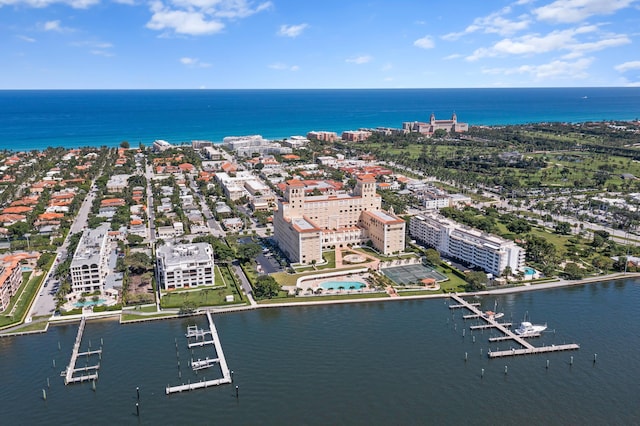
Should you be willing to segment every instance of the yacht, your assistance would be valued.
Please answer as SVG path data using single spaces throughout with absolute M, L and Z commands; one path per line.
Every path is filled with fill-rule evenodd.
M 538 334 L 546 330 L 547 326 L 546 324 L 542 325 L 537 325 L 527 321 L 523 321 L 519 327 L 515 331 L 516 335 L 525 336 Z

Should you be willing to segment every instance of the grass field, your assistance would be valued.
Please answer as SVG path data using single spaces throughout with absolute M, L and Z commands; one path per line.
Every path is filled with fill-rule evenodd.
M 23 273 L 23 281 L 27 284 L 23 284 L 16 295 L 12 297 L 10 305 L 0 316 L 0 328 L 7 327 L 22 322 L 24 319 L 31 303 L 35 296 L 45 275 L 44 273 L 38 276 L 31 277 L 32 272 Z M 13 315 L 9 315 L 12 311 Z

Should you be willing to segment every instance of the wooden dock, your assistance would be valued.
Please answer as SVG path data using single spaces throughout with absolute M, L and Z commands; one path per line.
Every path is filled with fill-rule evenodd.
M 100 367 L 100 363 L 94 365 L 76 368 L 76 364 L 78 357 L 83 356 L 99 355 L 101 358 L 102 349 L 95 350 L 91 351 L 79 352 L 86 323 L 86 317 L 83 316 L 81 320 L 69 363 L 65 371 L 63 371 L 61 375 L 65 376 L 65 385 L 84 382 L 98 379 L 98 371 Z M 78 376 L 74 375 L 83 371 L 85 374 Z M 94 372 L 90 374 L 86 374 L 90 371 Z
M 210 312 L 206 312 L 209 325 L 209 330 L 203 330 L 199 329 L 195 326 L 189 326 L 186 336 L 198 339 L 202 338 L 203 340 L 196 342 L 188 343 L 189 348 L 196 346 L 203 346 L 213 344 L 215 347 L 217 358 L 208 358 L 191 362 L 192 369 L 195 371 L 208 368 L 215 364 L 219 364 L 223 377 L 218 379 L 210 380 L 202 380 L 197 382 L 184 384 L 176 386 L 166 386 L 166 395 L 181 392 L 205 388 L 232 383 L 232 377 L 225 358 L 217 331 Z M 205 340 L 209 334 L 213 340 Z
M 490 338 L 489 342 L 513 340 L 523 347 L 519 349 L 513 348 L 509 350 L 488 352 L 489 358 L 494 358 L 519 355 L 534 354 L 580 349 L 578 344 L 567 344 L 536 347 L 525 340 L 525 338 L 535 337 L 539 337 L 540 333 L 523 336 L 518 335 L 508 329 L 511 323 L 498 323 L 496 320 L 486 316 L 476 307 L 480 304 L 473 303 L 469 303 L 456 294 L 452 294 L 449 296 L 459 304 L 449 306 L 454 308 L 463 307 L 471 311 L 473 315 L 485 321 L 487 323 L 482 325 L 470 326 L 471 330 L 479 329 L 496 328 L 505 336 Z
M 508 327 L 512 327 L 512 323 L 496 323 L 491 322 L 487 324 L 485 324 L 472 326 L 468 327 L 472 330 L 485 329 L 494 328 L 498 326 Z

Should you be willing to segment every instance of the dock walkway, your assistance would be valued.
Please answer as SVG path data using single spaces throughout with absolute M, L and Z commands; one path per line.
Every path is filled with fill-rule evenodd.
M 186 334 L 187 338 L 192 337 L 205 339 L 209 334 L 213 340 L 204 340 L 196 342 L 188 343 L 189 348 L 196 346 L 203 346 L 213 344 L 215 347 L 217 358 L 209 358 L 202 360 L 192 361 L 192 367 L 195 371 L 207 368 L 215 364 L 219 364 L 223 377 L 218 379 L 210 380 L 202 380 L 197 382 L 184 384 L 176 386 L 166 386 L 166 395 L 174 393 L 210 387 L 232 383 L 232 377 L 226 361 L 217 331 L 210 312 L 208 310 L 206 313 L 209 325 L 209 330 L 200 330 L 194 326 L 190 326 Z
M 65 385 L 87 381 L 96 380 L 98 377 L 98 371 L 100 367 L 100 363 L 90 366 L 76 368 L 76 363 L 79 356 L 88 356 L 98 354 L 101 358 L 102 348 L 93 351 L 89 350 L 84 352 L 79 352 L 84 330 L 86 325 L 86 317 L 83 316 L 80 323 L 69 363 L 66 369 L 62 374 L 65 378 Z M 95 371 L 92 373 L 79 376 L 74 376 L 75 373 L 82 372 L 87 373 L 90 371 Z
M 512 349 L 504 351 L 498 351 L 488 352 L 489 358 L 493 358 L 518 355 L 533 354 L 579 349 L 579 345 L 575 344 L 556 345 L 537 347 L 526 341 L 524 336 L 520 336 L 511 331 L 507 327 L 511 326 L 511 323 L 499 323 L 494 319 L 483 314 L 483 312 L 478 308 L 479 304 L 475 303 L 469 303 L 455 293 L 449 296 L 459 304 L 450 306 L 450 308 L 455 308 L 464 307 L 473 313 L 473 316 L 484 320 L 486 324 L 469 327 L 472 329 L 478 329 L 495 328 L 504 334 L 504 337 L 490 338 L 489 341 L 498 341 L 513 340 L 523 347 L 520 349 Z M 539 332 L 537 335 L 531 335 L 526 337 L 535 337 L 540 336 Z

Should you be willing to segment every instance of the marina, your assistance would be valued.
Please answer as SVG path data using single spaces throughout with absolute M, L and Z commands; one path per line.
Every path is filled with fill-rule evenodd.
M 86 323 L 86 317 L 83 316 L 80 323 L 73 348 L 71 357 L 68 365 L 65 371 L 60 374 L 65 377 L 65 385 L 76 383 L 81 383 L 87 381 L 98 380 L 98 371 L 100 367 L 100 362 L 94 365 L 88 365 L 89 356 L 98 355 L 101 361 L 102 349 L 94 350 L 88 350 L 83 352 L 79 352 Z M 78 358 L 86 355 L 87 361 L 85 367 L 76 368 L 76 365 Z M 78 376 L 74 375 L 77 373 L 85 373 Z
M 461 297 L 453 293 L 449 296 L 459 304 L 455 305 L 450 305 L 449 309 L 458 308 L 465 308 L 472 312 L 475 317 L 486 321 L 486 324 L 470 326 L 471 330 L 495 328 L 504 334 L 504 336 L 495 338 L 490 338 L 489 341 L 513 341 L 521 345 L 523 348 L 512 348 L 508 350 L 498 351 L 488 351 L 489 358 L 495 358 L 519 355 L 537 354 L 544 353 L 580 349 L 579 345 L 574 343 L 570 344 L 556 345 L 536 347 L 525 340 L 525 338 L 536 337 L 540 336 L 540 332 L 533 332 L 520 335 L 513 332 L 507 328 L 513 324 L 509 323 L 498 323 L 495 318 L 485 315 L 478 307 L 479 303 L 468 303 Z
M 209 358 L 194 360 L 190 360 L 191 368 L 195 371 L 207 369 L 218 364 L 222 373 L 222 378 L 210 380 L 203 379 L 197 382 L 184 384 L 175 386 L 167 386 L 165 390 L 166 395 L 182 392 L 232 383 L 233 379 L 225 358 L 217 331 L 210 312 L 207 310 L 206 315 L 209 326 L 209 330 L 205 330 L 201 329 L 196 326 L 188 326 L 187 331 L 185 335 L 188 340 L 188 348 L 199 347 L 214 345 L 216 358 Z M 195 339 L 195 342 L 189 342 L 190 339 Z M 207 336 L 210 336 L 211 340 L 207 340 Z

